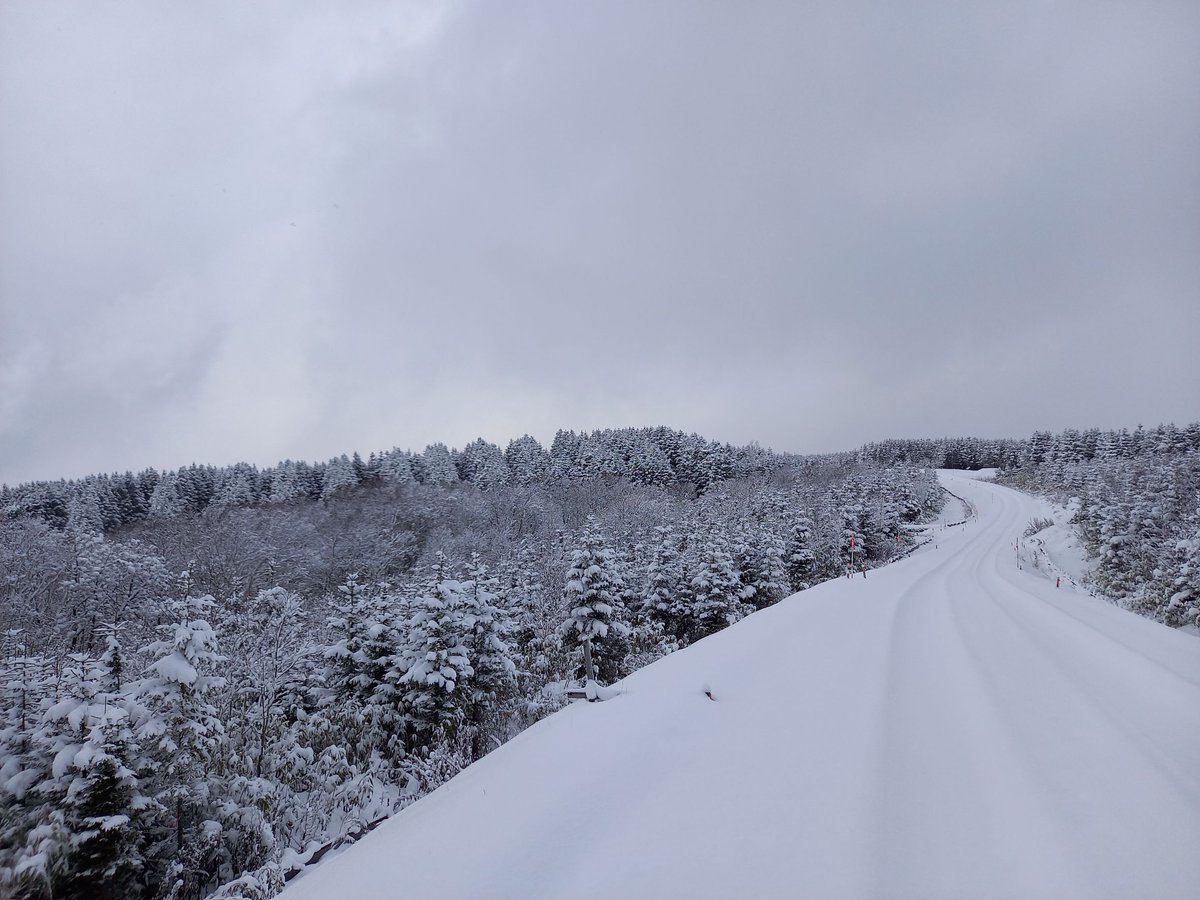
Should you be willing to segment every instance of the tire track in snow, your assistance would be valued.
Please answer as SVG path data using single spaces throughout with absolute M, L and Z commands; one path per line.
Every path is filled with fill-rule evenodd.
M 995 884 L 1013 885 L 1013 873 L 1035 858 L 1047 863 L 1064 849 L 1052 830 L 1036 827 L 1043 815 L 1033 816 L 1028 828 L 1014 833 L 1008 826 L 1013 815 L 1046 808 L 1034 771 L 1022 753 L 1020 737 L 1005 715 L 1003 705 L 978 671 L 978 661 L 954 622 L 950 577 L 974 559 L 995 529 L 986 526 L 953 551 L 948 560 L 900 595 L 889 680 L 889 700 L 880 752 L 879 807 L 872 896 L 951 897 L 995 895 Z M 1078 895 L 1083 881 L 1079 870 L 1041 864 L 1021 884 L 1021 895 L 1055 897 Z M 942 865 L 947 853 L 956 857 L 956 865 Z M 1053 878 L 1040 873 L 1050 868 Z
M 1111 693 L 1084 679 L 1078 669 L 1067 664 L 1059 650 L 1039 632 L 1021 620 L 995 598 L 988 596 L 997 611 L 1019 632 L 1031 648 L 1037 649 L 1047 669 L 1057 676 L 1065 689 L 1082 703 L 1089 706 L 1104 718 L 1114 733 L 1119 733 L 1127 743 L 1147 760 L 1153 762 L 1164 778 L 1171 782 L 1173 789 L 1187 795 L 1200 806 L 1200 781 L 1190 772 L 1186 762 L 1172 759 L 1161 751 L 1161 747 L 1143 729 L 1132 723 L 1129 713 L 1134 711 L 1127 707 L 1123 710 L 1115 709 Z M 1185 706 L 1180 708 L 1177 714 L 1192 719 L 1197 719 Z M 1192 727 L 1191 733 L 1200 735 L 1200 727 Z M 1175 677 L 1171 670 L 1163 668 L 1165 674 Z
M 1200 736 L 1200 709 L 1189 705 L 1192 682 L 1174 670 L 1083 622 L 1027 592 L 1028 587 L 1000 578 L 1020 590 L 997 593 L 983 569 L 990 561 L 992 573 L 1001 574 L 998 543 L 973 566 L 972 579 L 993 611 L 1019 632 L 1023 644 L 1036 651 L 1051 673 L 1056 674 L 1069 692 L 1098 711 L 1110 726 L 1148 759 L 1155 761 L 1177 790 L 1190 795 L 1200 807 L 1200 783 L 1187 761 L 1171 759 L 1162 752 L 1162 743 L 1152 740 L 1145 725 L 1146 698 L 1167 693 L 1174 701 L 1171 720 L 1183 720 L 1182 730 Z M 996 649 L 995 634 L 988 632 L 985 639 L 975 638 L 982 654 Z M 1031 616 L 1041 620 L 1038 625 L 1028 620 Z M 1126 657 L 1113 657 L 1113 648 Z M 1123 708 L 1118 708 L 1118 700 L 1124 701 Z
M 1015 570 L 1010 566 L 1002 564 L 998 553 L 994 560 L 994 571 L 999 578 L 1012 588 L 1017 599 L 1024 601 L 1027 612 L 1042 618 L 1048 626 L 1063 634 L 1079 633 L 1080 626 L 1093 636 L 1104 640 L 1108 648 L 1136 657 L 1137 665 L 1148 664 L 1193 688 L 1200 688 L 1200 659 L 1190 646 L 1182 653 L 1167 660 L 1131 643 L 1148 631 L 1155 632 L 1155 638 L 1162 638 L 1161 625 L 1139 618 L 1131 620 L 1124 610 L 1104 600 L 1065 589 L 1059 601 L 1032 593 L 1035 584 L 1049 590 L 1049 578 L 1043 582 L 1025 570 Z M 1078 603 L 1111 613 L 1121 613 L 1117 628 L 1099 627 L 1095 617 L 1088 617 L 1063 605 L 1067 598 L 1074 598 Z M 1187 639 L 1183 640 L 1177 643 L 1186 646 Z M 1155 647 L 1161 653 L 1161 641 Z M 1110 617 L 1106 615 L 1104 619 L 1106 626 Z M 1032 585 L 1029 578 L 1036 579 Z
M 1197 868 L 1190 850 L 1180 841 L 1146 841 L 1152 834 L 1195 834 L 1200 798 L 1188 764 L 1200 757 L 1200 730 L 1194 691 L 1168 667 L 1150 664 L 1118 641 L 1124 660 L 1096 650 L 1095 630 L 1071 616 L 1055 616 L 1029 588 L 1042 583 L 1030 577 L 1025 585 L 997 577 L 1005 542 L 1001 538 L 976 555 L 969 569 L 956 572 L 958 601 L 950 609 L 964 644 L 970 647 L 977 675 L 987 681 L 998 712 L 1017 739 L 1011 746 L 1037 781 L 1043 813 L 1035 818 L 1056 834 L 1074 839 L 1061 848 L 1061 860 L 1087 860 L 1096 845 L 1108 848 L 1107 854 L 1079 871 L 1083 879 L 1080 887 L 1056 895 L 1068 897 L 1127 897 L 1145 895 L 1145 868 L 1181 874 Z M 1020 495 L 1008 494 L 1002 501 L 1013 522 L 1019 522 L 1022 506 Z M 1173 694 L 1175 708 L 1162 709 L 1163 690 Z M 1182 878 L 1177 891 L 1162 896 L 1188 896 Z M 1039 627 L 1027 618 L 1031 615 L 1055 627 Z M 1173 759 L 1165 748 L 1188 748 Z

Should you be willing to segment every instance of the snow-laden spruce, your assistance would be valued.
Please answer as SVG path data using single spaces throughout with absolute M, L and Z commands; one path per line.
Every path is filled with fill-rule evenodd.
M 627 615 L 622 598 L 625 588 L 625 571 L 616 551 L 608 546 L 596 520 L 590 516 L 580 536 L 578 549 L 573 551 L 565 587 L 565 596 L 570 612 L 559 629 L 565 641 L 580 648 L 584 662 L 583 675 L 590 681 L 596 680 L 611 681 L 619 671 L 620 661 L 627 650 L 630 629 L 624 620 Z

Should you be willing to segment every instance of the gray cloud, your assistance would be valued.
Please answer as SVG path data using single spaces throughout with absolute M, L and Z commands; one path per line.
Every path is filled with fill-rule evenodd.
M 660 423 L 801 451 L 845 448 L 882 436 L 954 433 L 1026 434 L 1035 428 L 1183 420 L 1197 417 L 1200 265 L 1200 123 L 1194 98 L 1200 13 L 1192 4 L 923 4 L 887 5 L 713 4 L 47 4 L 6 5 L 0 26 L 0 481 L 79 474 L 100 469 L 325 456 L 345 450 L 536 434 L 548 440 L 555 428 Z

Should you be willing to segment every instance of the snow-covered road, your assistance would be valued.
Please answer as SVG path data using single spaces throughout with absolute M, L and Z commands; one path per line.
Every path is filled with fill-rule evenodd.
M 1200 640 L 1134 616 L 1018 566 L 1014 544 L 1030 518 L 1047 513 L 1040 501 L 960 474 L 943 473 L 943 483 L 977 508 L 976 520 L 937 532 L 938 546 L 863 577 L 820 584 L 625 679 L 616 698 L 597 704 L 578 703 L 530 729 L 346 851 L 293 882 L 286 898 L 701 897 L 1191 898 L 1200 895 Z

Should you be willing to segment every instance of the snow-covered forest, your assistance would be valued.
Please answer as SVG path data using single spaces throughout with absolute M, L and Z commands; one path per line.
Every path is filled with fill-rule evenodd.
M 908 552 L 943 500 L 933 467 L 998 468 L 1009 483 L 1062 497 L 1081 496 L 1080 527 L 1103 559 L 1096 580 L 1103 590 L 1175 625 L 1195 617 L 1199 426 L 1145 432 L 1037 434 L 1030 440 L 892 440 L 843 454 L 803 457 L 717 443 L 665 428 L 558 433 L 548 451 L 528 436 L 501 448 L 480 439 L 457 451 L 437 443 L 416 454 L 398 450 L 265 468 L 199 466 L 3 488 L 0 534 L 0 691 L 0 879 L 20 897 L 269 897 L 298 867 L 353 839 L 566 702 L 566 688 L 583 683 L 589 665 L 606 684 L 812 584 L 889 562 Z
M 1134 611 L 1173 626 L 1196 624 L 1200 615 L 1200 422 L 1183 427 L 1168 425 L 1130 431 L 1066 430 L 1058 434 L 1035 432 L 1019 462 L 999 473 L 1003 482 L 1076 506 L 1073 520 L 1086 549 L 1095 557 L 1094 588 Z
M 587 657 L 605 684 L 811 584 L 892 560 L 913 546 L 911 526 L 938 510 L 943 496 L 928 466 L 882 464 L 864 452 L 805 458 L 719 444 L 664 428 L 559 434 L 548 451 L 528 436 L 501 449 L 480 439 L 464 448 L 342 456 L 320 465 L 193 467 L 5 488 L 0 538 L 3 722 L 0 740 L 1 867 L 8 889 L 29 896 L 204 897 L 223 884 L 225 897 L 269 891 L 293 869 L 404 806 L 564 703 L 566 686 L 583 678 Z

